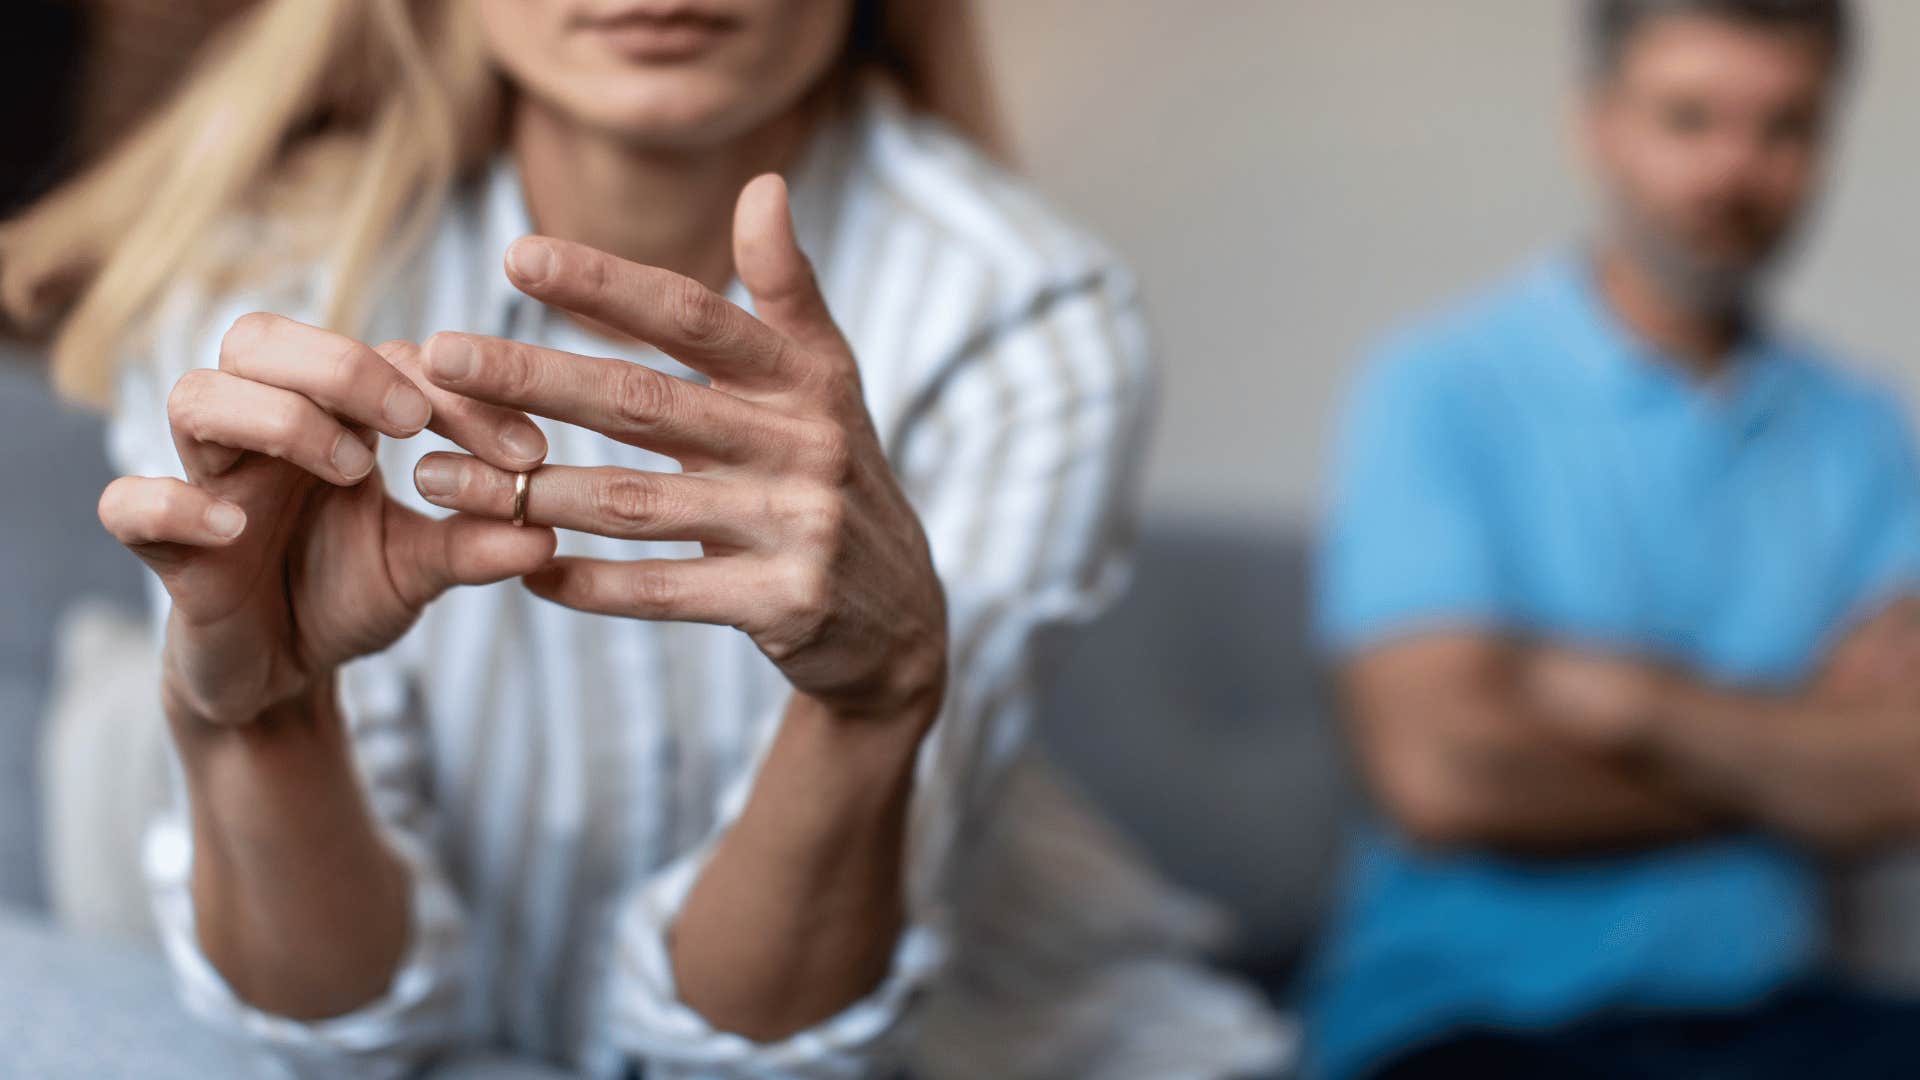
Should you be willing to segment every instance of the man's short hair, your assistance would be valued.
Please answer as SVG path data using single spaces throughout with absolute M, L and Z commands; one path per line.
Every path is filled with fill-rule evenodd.
M 1648 22 L 1661 16 L 1683 14 L 1717 17 L 1769 29 L 1813 31 L 1827 40 L 1836 71 L 1845 66 L 1852 48 L 1853 17 L 1849 0 L 1589 0 L 1585 48 L 1590 75 L 1597 80 L 1613 74 L 1628 41 Z

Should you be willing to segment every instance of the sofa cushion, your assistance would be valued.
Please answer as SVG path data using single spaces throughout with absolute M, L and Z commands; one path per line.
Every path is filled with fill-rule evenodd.
M 0 904 L 38 908 L 45 902 L 38 847 L 39 795 L 33 773 L 59 615 L 78 599 L 91 596 L 137 611 L 143 570 L 100 526 L 93 509 L 111 474 L 104 455 L 102 425 L 97 417 L 58 402 L 48 389 L 38 366 L 22 355 L 0 350 L 0 454 L 13 465 L 0 470 L 0 568 L 4 568 L 7 598 L 0 606 Z
M 1308 636 L 1308 543 L 1306 529 L 1172 519 L 1151 521 L 1143 531 L 1133 587 L 1123 600 L 1076 641 L 1066 655 L 1040 721 L 1040 739 L 1054 761 L 1176 881 L 1224 903 L 1238 916 L 1243 935 L 1231 959 L 1255 971 L 1285 973 L 1321 914 L 1353 788 L 1340 739 L 1330 720 Z

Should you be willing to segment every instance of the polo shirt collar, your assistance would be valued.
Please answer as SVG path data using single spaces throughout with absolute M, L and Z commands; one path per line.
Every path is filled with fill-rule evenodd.
M 1702 385 L 1678 363 L 1666 357 L 1627 327 L 1609 307 L 1596 282 L 1590 254 L 1577 250 L 1551 262 L 1545 276 L 1545 301 L 1555 321 L 1570 330 L 1568 359 L 1593 381 L 1596 389 L 1624 409 L 1639 410 L 1686 397 L 1697 401 L 1707 397 L 1727 410 L 1723 413 L 1750 433 L 1763 428 L 1785 398 L 1791 365 L 1789 350 L 1770 325 L 1762 320 L 1736 349 L 1730 363 L 1712 385 Z

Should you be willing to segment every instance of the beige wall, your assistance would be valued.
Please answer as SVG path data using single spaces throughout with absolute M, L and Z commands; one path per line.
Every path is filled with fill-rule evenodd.
M 1577 235 L 1586 202 L 1564 138 L 1578 3 L 1565 0 L 986 0 L 990 44 L 1025 166 L 1058 201 L 1117 245 L 1142 273 L 1157 320 L 1168 379 L 1148 493 L 1154 510 L 1283 521 L 1313 506 L 1331 409 L 1360 349 L 1396 321 L 1475 287 L 1532 253 Z M 1920 190 L 1920 2 L 1868 0 L 1869 57 L 1842 149 L 1837 187 L 1786 296 L 1792 310 L 1919 394 L 1920 218 L 1911 207 Z

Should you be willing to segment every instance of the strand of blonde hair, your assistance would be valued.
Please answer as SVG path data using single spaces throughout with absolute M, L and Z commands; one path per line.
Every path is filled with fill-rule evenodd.
M 52 379 L 63 395 L 109 407 L 116 369 L 166 298 L 188 282 L 216 294 L 291 267 L 320 267 L 322 319 L 332 328 L 356 336 L 376 294 L 432 219 L 455 178 L 499 149 L 501 85 L 489 59 L 470 0 L 263 0 L 210 46 L 181 90 L 112 154 L 0 229 L 0 311 L 19 329 L 50 337 Z M 917 105 L 943 116 L 990 151 L 1002 150 L 970 4 L 962 0 L 858 0 L 881 14 L 881 57 L 851 58 L 884 64 Z

